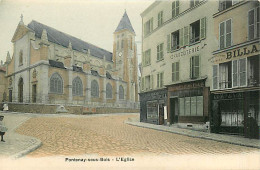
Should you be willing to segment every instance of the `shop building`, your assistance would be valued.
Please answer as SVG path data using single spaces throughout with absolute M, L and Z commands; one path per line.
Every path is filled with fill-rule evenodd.
M 140 120 L 144 122 L 149 122 L 163 124 L 159 119 L 164 119 L 166 124 L 175 124 L 180 127 L 205 130 L 209 127 L 208 123 L 209 119 L 210 105 L 210 88 L 212 81 L 211 64 L 210 60 L 212 57 L 212 50 L 218 45 L 214 33 L 213 14 L 218 12 L 218 2 L 214 1 L 176 1 L 156 1 L 141 14 L 143 23 L 142 64 L 140 103 L 141 109 Z M 150 119 L 157 119 L 157 122 Z M 154 109 L 150 109 L 152 105 Z
M 213 73 L 211 93 L 212 105 L 211 128 L 212 132 L 221 133 L 225 133 L 242 135 L 246 137 L 255 138 L 259 138 L 260 114 L 259 105 L 260 101 L 259 97 L 260 89 L 259 65 L 260 67 L 259 53 L 260 49 L 259 40 L 260 23 L 259 18 L 259 1 L 219 1 L 219 11 L 213 15 L 214 21 L 214 30 L 218 45 L 213 52 L 213 58 L 212 75 Z

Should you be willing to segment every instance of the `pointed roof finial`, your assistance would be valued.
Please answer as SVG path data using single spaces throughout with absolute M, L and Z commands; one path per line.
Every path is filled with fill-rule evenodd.
M 71 41 L 69 41 L 69 45 L 68 48 L 71 49 L 72 49 L 72 45 Z
M 24 24 L 23 21 L 23 14 L 21 14 L 20 18 L 20 22 L 18 23 L 23 24 Z
M 10 54 L 8 50 L 6 58 L 6 62 L 9 63 L 11 60 Z
M 41 37 L 42 42 L 44 43 L 48 43 L 48 38 L 46 29 L 43 29 Z

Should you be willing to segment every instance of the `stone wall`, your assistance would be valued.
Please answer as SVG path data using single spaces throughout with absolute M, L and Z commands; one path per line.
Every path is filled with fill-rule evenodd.
M 98 108 L 94 107 L 78 106 L 65 106 L 65 109 L 68 111 L 63 113 L 82 115 L 89 114 L 100 114 L 119 113 L 139 113 L 139 109 L 123 108 L 112 108 L 102 107 Z M 16 112 L 36 113 L 49 114 L 55 114 L 59 105 L 54 105 L 56 104 L 50 105 L 39 104 L 35 104 L 15 103 L 8 103 L 9 109 L 9 111 Z M 3 106 L 3 103 L 1 103 L 1 106 Z

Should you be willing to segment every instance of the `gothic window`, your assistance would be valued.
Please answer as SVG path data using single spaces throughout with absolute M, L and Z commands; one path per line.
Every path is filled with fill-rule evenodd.
M 59 94 L 63 93 L 63 82 L 61 76 L 57 73 L 55 73 L 51 76 L 50 81 L 50 92 L 53 93 L 61 93 Z
M 107 83 L 106 88 L 106 98 L 112 98 L 112 87 L 110 83 Z
M 99 86 L 97 81 L 95 80 L 94 79 L 91 83 L 91 96 L 94 97 L 99 97 Z
M 124 89 L 121 84 L 119 87 L 119 99 L 124 99 Z
M 83 87 L 81 79 L 78 77 L 77 77 L 73 80 L 72 85 L 72 91 L 74 96 L 82 96 L 83 94 Z
M 19 65 L 22 65 L 23 63 L 23 52 L 24 51 L 20 50 L 19 55 Z

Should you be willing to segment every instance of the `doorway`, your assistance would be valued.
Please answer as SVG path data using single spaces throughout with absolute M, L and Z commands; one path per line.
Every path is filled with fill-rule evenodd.
M 12 102 L 12 90 L 9 90 L 9 102 Z
M 170 124 L 177 123 L 178 123 L 178 110 L 179 112 L 178 105 L 178 98 L 170 98 Z
M 20 78 L 18 85 L 18 100 L 19 102 L 23 102 L 23 86 L 24 82 L 23 84 L 23 78 Z
M 159 104 L 159 125 L 160 125 L 164 124 L 164 104 Z

